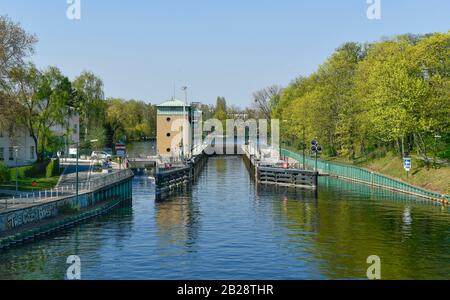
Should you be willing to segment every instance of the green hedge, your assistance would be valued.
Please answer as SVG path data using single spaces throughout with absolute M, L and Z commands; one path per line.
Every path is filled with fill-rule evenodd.
M 48 165 L 47 164 L 46 171 L 46 177 L 48 178 L 52 177 L 57 176 L 61 173 L 60 172 L 59 160 L 57 159 L 53 160 L 52 159 Z
M 59 160 L 50 160 L 52 161 L 47 161 L 28 166 L 25 166 L 17 168 L 19 180 L 20 179 L 37 178 L 44 177 L 48 178 L 58 176 L 60 172 Z M 8 173 L 5 172 L 6 179 L 3 181 L 15 181 L 16 177 L 16 168 L 10 168 L 12 169 L 7 169 Z M 0 174 L 0 183 L 2 176 Z
M 18 175 L 19 179 L 24 179 L 29 178 L 38 177 L 43 173 L 38 169 L 40 169 L 40 165 L 32 165 L 30 166 L 25 166 L 17 168 L 18 172 Z M 16 179 L 16 168 L 13 168 L 9 169 L 10 180 L 13 181 Z
M 9 181 L 10 177 L 10 171 L 0 160 L 0 183 L 6 182 Z

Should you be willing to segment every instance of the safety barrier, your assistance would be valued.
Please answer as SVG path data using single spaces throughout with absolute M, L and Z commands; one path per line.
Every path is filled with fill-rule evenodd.
M 321 160 L 317 160 L 317 169 L 322 173 L 327 173 L 331 175 L 364 183 L 376 186 L 410 194 L 446 203 L 450 203 L 450 195 L 445 195 L 438 193 L 429 191 L 392 178 L 358 167 L 333 163 Z M 291 151 L 286 149 L 281 149 L 281 155 L 299 161 L 303 161 L 303 155 Z M 311 166 L 315 166 L 316 160 L 310 157 L 305 157 L 305 164 Z
M 36 204 L 47 201 L 70 196 L 75 195 L 77 189 L 75 184 L 61 186 L 56 188 L 28 193 L 22 193 L 17 196 L 0 198 L 0 210 L 11 208 L 13 208 L 17 205 L 24 205 Z M 119 171 L 84 182 L 80 182 L 78 185 L 78 190 L 79 194 L 97 190 L 101 188 L 122 180 L 133 176 L 133 172 L 127 168 L 123 170 Z

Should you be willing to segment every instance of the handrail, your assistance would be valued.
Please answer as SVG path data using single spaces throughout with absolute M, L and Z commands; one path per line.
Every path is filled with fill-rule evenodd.
M 72 184 L 71 185 L 61 186 L 56 188 L 30 193 L 23 193 L 18 197 L 14 196 L 10 198 L 0 198 L 0 210 L 10 208 L 15 205 L 20 204 L 31 204 L 58 198 L 76 195 L 76 185 Z M 128 169 L 123 170 L 106 175 L 99 178 L 92 179 L 88 181 L 79 183 L 78 190 L 80 195 L 81 194 L 94 191 L 111 184 L 133 176 L 133 172 Z
M 424 189 L 378 173 L 355 166 L 333 163 L 321 160 L 317 160 L 317 166 L 318 170 L 334 175 L 356 180 L 373 185 L 396 190 L 427 198 L 450 201 L 450 195 L 446 195 Z M 286 149 L 281 149 L 282 156 L 290 157 L 298 161 L 303 161 L 303 155 L 294 152 Z M 305 163 L 314 166 L 315 162 L 314 158 L 305 157 Z

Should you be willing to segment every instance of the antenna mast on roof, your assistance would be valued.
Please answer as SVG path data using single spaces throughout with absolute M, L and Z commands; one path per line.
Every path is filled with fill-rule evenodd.
M 173 95 L 172 100 L 175 100 L 176 90 L 176 85 L 174 80 L 173 83 Z

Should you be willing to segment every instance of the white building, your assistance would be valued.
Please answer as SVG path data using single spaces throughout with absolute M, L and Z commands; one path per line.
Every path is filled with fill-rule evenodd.
M 16 164 L 16 150 L 17 152 L 17 165 L 21 166 L 25 165 L 29 165 L 37 161 L 35 144 L 34 140 L 30 135 L 26 127 L 22 126 L 17 126 L 14 130 L 13 134 L 7 130 L 0 127 L 0 162 L 9 167 L 14 167 Z M 73 144 L 79 141 L 79 115 L 74 115 L 67 119 L 65 126 L 58 125 L 51 128 L 52 133 L 57 136 L 63 137 L 69 134 L 68 143 Z
M 79 142 L 79 129 L 80 119 L 78 114 L 74 114 L 66 120 L 66 124 L 62 125 L 56 125 L 51 127 L 51 130 L 53 134 L 57 136 L 62 137 L 66 136 L 68 133 L 68 141 L 67 139 L 68 146 L 75 144 Z
M 26 128 L 21 126 L 21 127 L 15 129 L 13 135 L 12 135 L 4 129 L 0 128 L 0 161 L 5 165 L 9 167 L 15 166 L 16 162 L 16 150 L 17 152 L 17 161 L 18 165 L 27 165 L 31 164 L 36 161 L 36 157 L 35 144 L 33 139 L 28 132 Z

